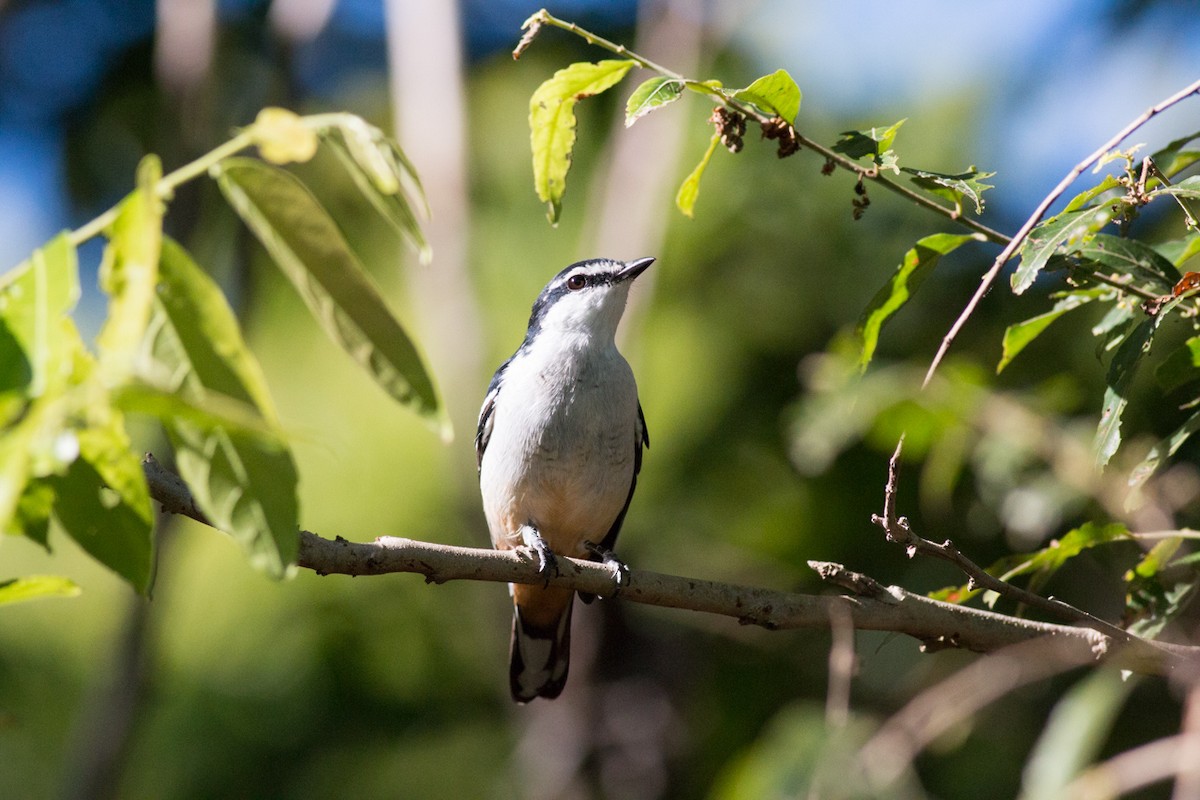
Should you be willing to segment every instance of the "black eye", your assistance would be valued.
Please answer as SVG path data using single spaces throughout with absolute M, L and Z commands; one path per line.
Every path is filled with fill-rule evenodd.
M 576 274 L 569 277 L 566 282 L 567 288 L 572 291 L 577 291 L 583 288 L 587 285 L 587 277 L 581 274 Z

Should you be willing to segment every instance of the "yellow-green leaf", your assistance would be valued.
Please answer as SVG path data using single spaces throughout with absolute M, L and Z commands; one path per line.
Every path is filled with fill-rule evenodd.
M 633 60 L 604 60 L 596 63 L 578 62 L 558 71 L 549 79 L 541 84 L 531 97 L 529 118 L 535 189 L 540 200 L 548 204 L 548 217 L 551 223 L 557 223 L 561 210 L 561 204 L 575 140 L 576 119 L 574 109 L 578 100 L 598 94 L 620 82 L 635 64 Z
M 47 597 L 71 597 L 79 595 L 81 591 L 80 587 L 68 578 L 59 576 L 35 575 L 0 582 L 0 605 Z
M 626 106 L 625 126 L 630 127 L 638 119 L 652 111 L 676 100 L 681 96 L 686 82 L 680 79 L 661 77 L 656 77 L 646 81 L 639 86 L 628 99 Z
M 700 180 L 712 157 L 720 140 L 720 134 L 713 134 L 708 147 L 701 160 L 680 186 L 676 198 L 676 204 L 680 211 L 691 219 L 694 215 L 694 206 L 698 198 Z
M 151 155 L 142 160 L 137 173 L 138 188 L 122 202 L 117 218 L 108 232 L 109 242 L 100 271 L 100 285 L 109 296 L 108 317 L 97 338 L 97 344 L 102 374 L 109 384 L 121 383 L 133 370 L 135 353 L 143 337 L 153 304 L 162 231 L 162 205 L 156 194 L 156 185 L 161 177 L 161 164 L 156 156 Z
M 790 125 L 794 125 L 801 103 L 801 92 L 794 80 L 786 70 L 780 69 L 773 73 L 759 78 L 745 88 L 735 91 L 732 96 L 735 100 L 749 102 L 763 110 L 777 115 Z
M 304 123 L 298 115 L 286 109 L 274 107 L 268 107 L 260 111 L 250 131 L 262 157 L 267 161 L 276 164 L 301 163 L 309 161 L 316 153 L 319 141 L 316 133 Z

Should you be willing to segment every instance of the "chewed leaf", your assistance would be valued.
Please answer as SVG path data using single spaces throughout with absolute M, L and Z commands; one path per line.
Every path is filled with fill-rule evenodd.
M 941 258 L 969 241 L 982 239 L 979 234 L 951 234 L 941 233 L 923 237 L 905 255 L 903 260 L 889 281 L 874 296 L 860 317 L 856 331 L 861 348 L 857 366 L 864 371 L 872 359 L 877 345 L 880 331 L 884 323 L 904 305 L 919 288 Z
M 1102 296 L 1110 294 L 1110 290 L 1094 288 L 1070 292 L 1056 302 L 1050 311 L 1009 326 L 1004 333 L 1001 359 L 997 366 L 997 373 L 1001 372 L 1025 347 L 1042 333 L 1057 319 L 1068 312 Z
M 1115 212 L 1107 204 L 1078 211 L 1064 212 L 1042 223 L 1032 231 L 1020 250 L 1021 261 L 1011 278 L 1012 291 L 1016 294 L 1021 294 L 1031 286 L 1051 258 L 1062 250 L 1080 242 L 1087 236 L 1101 229 L 1113 219 Z
M 984 204 L 982 198 L 983 193 L 994 186 L 981 181 L 996 174 L 992 172 L 980 172 L 973 165 L 960 174 L 944 174 L 903 167 L 899 169 L 913 176 L 913 182 L 927 190 L 951 200 L 959 208 L 963 199 L 970 200 L 974 206 L 976 214 L 982 213 Z
M 1105 466 L 1119 447 L 1121 440 L 1120 428 L 1123 412 L 1127 404 L 1130 385 L 1143 356 L 1149 348 L 1156 325 L 1156 319 L 1148 319 L 1135 326 L 1117 349 L 1110 364 L 1106 379 L 1108 387 L 1105 393 L 1101 417 L 1094 440 L 1093 449 L 1097 467 L 1101 468 Z
M 676 203 L 681 212 L 692 219 L 694 212 L 694 206 L 698 197 L 700 180 L 712 157 L 720 140 L 720 134 L 714 134 L 704 155 L 701 160 L 680 186 L 676 198 Z
M 652 111 L 676 100 L 681 96 L 685 85 L 685 80 L 662 77 L 656 77 L 646 81 L 639 86 L 628 99 L 626 106 L 625 126 L 630 127 L 638 119 Z
M 1129 275 L 1138 284 L 1160 294 L 1169 292 L 1180 277 L 1178 270 L 1168 259 L 1143 242 L 1133 239 L 1098 233 L 1087 238 L 1071 250 L 1081 258 L 1103 266 L 1120 274 Z
M 759 78 L 748 86 L 732 93 L 732 99 L 751 103 L 764 111 L 778 116 L 790 125 L 794 125 L 801 104 L 802 94 L 794 79 L 785 70 L 781 69 L 773 73 Z
M 846 131 L 842 133 L 839 141 L 832 146 L 833 150 L 854 159 L 870 156 L 878 163 L 882 155 L 891 149 L 899 129 L 907 120 L 902 119 L 888 127 L 875 127 L 860 131 Z
M 540 200 L 548 204 L 548 218 L 552 224 L 558 221 L 575 139 L 576 120 L 574 108 L 578 100 L 601 93 L 620 82 L 635 64 L 633 60 L 605 60 L 596 63 L 578 62 L 558 71 L 549 79 L 541 84 L 531 97 L 529 118 L 535 189 Z

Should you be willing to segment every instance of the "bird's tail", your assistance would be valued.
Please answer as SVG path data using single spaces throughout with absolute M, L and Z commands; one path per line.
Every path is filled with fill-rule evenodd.
M 572 590 L 550 587 L 519 585 L 514 587 L 514 610 L 510 668 L 510 688 L 514 701 L 525 704 L 539 696 L 552 699 L 561 693 L 568 676 L 570 632 L 574 595 Z

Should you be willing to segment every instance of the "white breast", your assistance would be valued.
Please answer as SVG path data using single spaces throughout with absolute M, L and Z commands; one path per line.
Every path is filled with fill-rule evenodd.
M 533 524 L 555 552 L 583 556 L 583 541 L 601 542 L 624 507 L 634 475 L 634 462 L 638 420 L 636 383 L 629 365 L 613 345 L 584 353 L 557 342 L 551 347 L 531 348 L 516 355 L 505 372 L 494 410 L 491 436 L 480 466 L 481 489 L 493 543 L 503 549 L 521 544 L 517 532 L 522 525 Z

